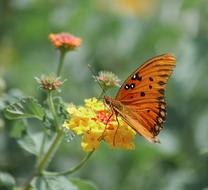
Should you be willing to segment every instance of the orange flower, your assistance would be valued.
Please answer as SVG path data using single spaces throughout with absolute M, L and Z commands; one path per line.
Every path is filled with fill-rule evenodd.
M 55 47 L 59 49 L 63 49 L 68 51 L 73 50 L 81 45 L 81 38 L 79 38 L 67 33 L 60 33 L 56 34 L 49 34 L 49 38 Z

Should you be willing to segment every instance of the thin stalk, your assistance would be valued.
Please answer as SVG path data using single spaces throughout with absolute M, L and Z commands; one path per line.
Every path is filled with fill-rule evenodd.
M 57 116 L 54 104 L 53 102 L 52 91 L 49 91 L 48 96 L 48 102 L 49 108 L 52 114 L 54 120 L 55 122 L 56 128 L 57 130 L 59 125 Z
M 85 165 L 85 164 L 89 159 L 93 153 L 95 151 L 90 151 L 92 152 L 88 153 L 86 157 L 76 166 L 66 171 L 60 172 L 53 172 L 43 171 L 42 174 L 49 176 L 56 176 L 65 175 L 69 175 L 76 172 L 77 171 L 82 167 Z
M 63 140 L 64 134 L 60 129 L 59 131 L 54 138 L 51 144 L 51 145 L 43 158 L 42 158 L 37 167 L 37 172 L 40 173 L 45 169 L 51 160 L 57 150 L 57 149 L 59 146 L 62 140 Z
M 44 131 L 43 135 L 43 139 L 42 140 L 40 149 L 37 159 L 39 161 L 44 153 L 45 145 L 47 137 L 46 131 L 44 127 L 43 133 Z
M 60 54 L 59 63 L 57 71 L 57 77 L 60 77 L 61 71 L 63 66 L 65 54 L 67 52 L 64 50 L 60 50 Z

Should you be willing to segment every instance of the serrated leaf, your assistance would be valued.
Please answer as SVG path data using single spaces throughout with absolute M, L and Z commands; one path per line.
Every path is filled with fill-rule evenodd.
M 0 189 L 10 190 L 11 189 L 15 186 L 16 182 L 12 175 L 9 174 L 4 172 L 0 172 Z
M 79 190 L 99 190 L 99 189 L 94 183 L 90 181 L 77 178 L 72 178 L 74 179 L 70 179 L 71 182 L 78 187 Z
M 18 119 L 31 118 L 35 118 L 41 120 L 43 120 L 43 118 L 45 114 L 45 112 L 43 108 L 34 98 L 28 97 L 29 98 L 24 98 L 17 102 L 6 107 L 4 111 L 5 117 L 9 119 Z
M 33 180 L 31 184 L 34 189 L 37 190 L 79 190 L 76 186 L 69 181 L 66 177 L 62 176 L 52 176 L 48 177 L 46 176 L 40 176 L 42 177 L 37 177 Z

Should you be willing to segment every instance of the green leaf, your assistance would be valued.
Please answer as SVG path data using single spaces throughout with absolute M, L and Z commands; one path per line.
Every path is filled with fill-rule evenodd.
M 37 177 L 33 180 L 31 184 L 34 189 L 37 190 L 79 190 L 76 186 L 71 183 L 66 177 L 60 176 L 57 177 L 53 176 L 48 177 L 44 176 L 40 176 L 42 177 Z
M 15 185 L 16 184 L 15 180 L 12 175 L 9 174 L 4 172 L 0 172 L 0 189 L 8 190 L 12 189 Z
M 20 120 L 16 122 L 15 123 L 10 132 L 10 137 L 18 139 L 18 138 L 22 137 L 23 134 L 26 133 L 26 127 L 25 120 Z
M 43 120 L 43 118 L 45 114 L 45 112 L 42 106 L 39 104 L 38 103 L 36 99 L 29 97 L 28 98 L 24 98 L 17 102 L 6 107 L 4 111 L 5 117 L 9 119 L 18 119 L 31 118 L 35 118 L 41 120 Z
M 39 133 L 35 133 L 31 134 L 29 133 L 22 138 L 17 141 L 20 146 L 25 150 L 30 153 L 35 155 L 39 155 L 44 136 L 44 133 L 38 132 Z M 49 146 L 51 141 L 49 140 L 52 140 L 47 137 L 49 136 L 47 136 L 45 141 L 46 141 L 45 143 L 43 152 L 45 152 L 48 148 Z
M 53 99 L 55 107 L 56 110 L 59 117 L 62 117 L 63 121 L 64 120 L 68 118 L 68 113 L 67 113 L 65 104 L 62 98 L 60 97 L 54 97 Z
M 71 182 L 78 187 L 79 190 L 99 190 L 99 189 L 95 184 L 90 181 L 77 178 L 72 178 L 74 179 L 70 179 Z

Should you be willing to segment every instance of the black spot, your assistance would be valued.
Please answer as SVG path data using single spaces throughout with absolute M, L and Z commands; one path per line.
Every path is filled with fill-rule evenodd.
M 140 96 L 144 97 L 146 95 L 144 94 L 146 93 L 142 92 L 141 91 Z
M 159 81 L 158 84 L 161 85 L 161 86 L 167 84 L 165 82 L 161 81 Z
M 135 97 L 131 96 L 130 96 L 131 99 Z
M 148 78 L 150 79 L 148 80 L 153 81 L 153 78 L 151 77 Z
M 166 74 L 163 75 L 159 75 L 159 77 L 165 78 L 169 76 Z
M 130 78 L 133 80 L 137 80 L 142 81 L 142 76 L 141 78 L 137 72 L 136 74 L 135 74 Z
M 165 93 L 164 89 L 159 89 L 159 91 L 158 89 L 159 93 L 164 95 L 164 91 Z
M 151 110 L 147 110 L 147 113 L 151 112 L 149 111 Z
M 138 74 L 134 74 L 131 78 L 132 80 L 136 80 L 138 78 Z
M 149 89 L 152 89 L 152 85 L 149 85 Z
M 161 102 L 164 102 L 164 97 L 163 96 L 161 97 L 156 98 Z
M 138 76 L 137 80 L 142 81 L 142 77 L 140 77 Z
M 133 89 L 135 88 L 135 83 L 131 83 L 133 84 L 130 84 L 130 88 Z
M 127 91 L 130 87 L 127 83 L 124 88 L 125 88 Z

